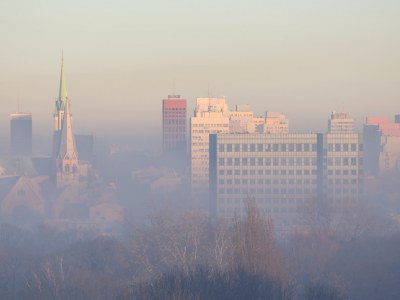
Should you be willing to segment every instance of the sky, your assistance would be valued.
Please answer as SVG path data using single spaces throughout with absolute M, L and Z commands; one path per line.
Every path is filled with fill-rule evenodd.
M 267 110 L 282 112 L 289 116 L 291 131 L 324 131 L 331 111 L 346 111 L 352 115 L 360 128 L 366 116 L 381 115 L 392 118 L 400 109 L 400 1 L 394 0 L 313 0 L 249 0 L 245 1 L 229 0 L 168 0 L 129 1 L 125 0 L 71 0 L 67 1 L 45 0 L 0 0 L 0 135 L 7 136 L 9 128 L 9 113 L 16 110 L 33 112 L 34 136 L 50 136 L 53 127 L 52 116 L 59 83 L 61 56 L 63 51 L 68 92 L 76 132 L 123 137 L 134 142 L 137 137 L 146 135 L 155 141 L 161 139 L 161 100 L 169 94 L 176 93 L 189 100 L 190 113 L 196 97 L 209 96 L 225 96 L 231 109 L 237 104 L 249 104 L 259 116 Z

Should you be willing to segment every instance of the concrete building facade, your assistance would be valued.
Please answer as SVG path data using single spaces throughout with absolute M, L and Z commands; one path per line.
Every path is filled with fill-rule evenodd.
M 330 119 L 328 121 L 328 132 L 331 133 L 354 132 L 354 121 L 350 115 L 349 113 L 340 112 L 332 112 Z
M 162 124 L 163 146 L 163 150 L 164 154 L 178 153 L 180 155 L 186 155 L 187 135 L 187 100 L 180 97 L 180 95 L 169 95 L 167 99 L 163 99 L 162 104 Z
M 210 135 L 210 209 L 212 213 L 222 216 L 230 217 L 244 214 L 243 200 L 254 199 L 261 211 L 272 217 L 278 229 L 289 230 L 294 228 L 298 223 L 298 211 L 311 201 L 330 201 L 333 207 L 338 208 L 344 203 L 348 204 L 361 196 L 362 177 L 362 145 L 360 135 L 356 134 L 337 135 L 310 133 L 269 134 L 214 134 Z M 330 197 L 332 190 L 334 198 Z

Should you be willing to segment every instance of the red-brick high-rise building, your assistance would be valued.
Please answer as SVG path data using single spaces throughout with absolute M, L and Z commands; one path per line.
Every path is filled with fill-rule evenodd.
M 162 123 L 163 135 L 163 150 L 164 154 L 172 153 L 181 154 L 186 154 L 187 135 L 187 131 L 186 127 L 187 121 L 187 100 L 182 98 L 178 95 L 169 95 L 167 99 L 163 99 L 162 109 L 163 119 Z

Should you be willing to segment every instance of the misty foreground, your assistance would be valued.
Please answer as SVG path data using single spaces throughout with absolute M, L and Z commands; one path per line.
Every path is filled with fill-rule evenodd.
M 215 221 L 200 213 L 174 213 L 166 211 L 152 215 L 147 225 L 127 225 L 126 233 L 120 237 L 85 235 L 72 232 L 62 233 L 43 227 L 30 232 L 3 224 L 0 230 L 0 299 L 223 299 L 400 299 L 400 234 L 398 229 L 376 232 L 359 228 L 358 233 L 350 237 L 340 234 L 325 226 L 312 228 L 306 233 L 293 234 L 284 241 L 278 242 L 274 236 L 273 224 L 261 215 L 250 200 L 247 204 L 247 217 L 243 219 L 223 220 Z

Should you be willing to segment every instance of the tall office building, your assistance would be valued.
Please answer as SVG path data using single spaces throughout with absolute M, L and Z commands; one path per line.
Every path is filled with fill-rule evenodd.
M 191 138 L 190 142 L 191 148 L 191 178 L 192 192 L 193 196 L 200 198 L 204 197 L 208 198 L 209 176 L 209 133 L 225 133 L 229 132 L 229 110 L 224 98 L 198 98 L 196 102 L 196 107 L 194 112 L 194 116 L 190 118 L 190 128 Z
M 364 175 L 363 158 L 363 146 L 362 135 L 357 133 L 329 133 L 324 134 L 323 155 L 323 172 L 324 176 L 323 189 L 323 195 L 325 200 L 329 203 L 332 208 L 339 210 L 344 209 L 353 203 L 357 203 L 357 200 L 361 199 L 363 194 L 363 179 Z
M 31 113 L 16 112 L 11 114 L 10 115 L 10 135 L 11 155 L 32 155 L 32 117 Z
M 276 112 L 266 112 L 265 116 L 264 127 L 264 133 L 288 133 L 289 131 L 289 121 L 286 115 Z
M 254 199 L 262 212 L 272 217 L 278 230 L 292 230 L 298 223 L 298 211 L 311 201 L 327 201 L 332 208 L 338 210 L 355 202 L 361 196 L 362 178 L 362 147 L 360 134 L 330 134 L 308 133 L 262 134 L 210 134 L 210 197 L 211 203 L 210 210 L 217 215 L 231 217 L 235 215 L 243 215 L 245 211 L 243 201 L 247 199 Z
M 187 100 L 182 98 L 178 95 L 169 95 L 167 99 L 163 99 L 162 104 L 162 117 L 163 145 L 163 150 L 164 154 L 171 154 L 186 155 L 187 135 Z
M 330 119 L 328 121 L 328 132 L 331 133 L 352 132 L 354 132 L 354 121 L 351 117 L 350 114 L 342 112 L 340 113 L 336 112 L 332 112 Z
M 390 122 L 387 117 L 367 117 L 364 127 L 365 155 L 366 171 L 367 175 L 378 177 L 383 175 L 396 176 L 400 173 L 400 123 L 396 122 Z

